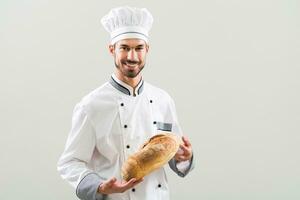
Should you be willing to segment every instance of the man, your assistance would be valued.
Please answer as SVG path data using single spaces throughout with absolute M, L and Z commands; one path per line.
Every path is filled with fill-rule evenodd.
M 80 199 L 89 200 L 108 199 L 115 200 L 119 199 L 142 200 L 169 200 L 168 186 L 164 168 L 159 169 L 139 180 L 132 179 L 127 182 L 122 181 L 120 172 L 122 165 L 131 154 L 135 153 L 142 144 L 152 136 L 162 131 L 171 131 L 182 136 L 181 130 L 177 120 L 175 106 L 171 97 L 164 91 L 151 85 L 143 80 L 141 72 L 145 65 L 146 56 L 149 50 L 148 33 L 152 25 L 153 19 L 151 14 L 145 9 L 126 7 L 120 7 L 111 10 L 101 21 L 105 28 L 111 35 L 109 50 L 114 58 L 116 69 L 109 81 L 86 96 L 76 105 L 73 113 L 72 126 L 66 144 L 65 149 L 58 162 L 58 169 L 63 179 L 67 180 L 76 190 L 76 194 Z M 183 143 L 179 150 L 169 163 L 172 170 L 183 177 L 193 168 L 193 157 L 191 145 L 187 137 L 182 137 Z

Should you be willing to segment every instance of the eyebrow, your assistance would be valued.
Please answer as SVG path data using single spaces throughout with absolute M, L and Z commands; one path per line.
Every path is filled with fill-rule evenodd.
M 120 44 L 120 47 L 130 47 L 128 45 L 124 44 Z M 133 48 L 143 47 L 146 45 L 142 44 L 139 44 L 141 45 L 137 45 L 136 47 Z

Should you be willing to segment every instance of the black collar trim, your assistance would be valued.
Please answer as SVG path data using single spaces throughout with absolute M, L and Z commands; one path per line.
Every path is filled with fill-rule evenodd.
M 111 76 L 111 77 L 109 81 L 112 86 L 123 93 L 129 95 L 129 96 L 131 95 L 130 90 L 125 87 L 119 83 Z M 138 96 L 139 95 L 143 92 L 144 88 L 144 81 L 141 79 L 139 83 L 137 84 L 140 85 L 137 91 Z M 142 84 L 141 82 L 142 80 Z

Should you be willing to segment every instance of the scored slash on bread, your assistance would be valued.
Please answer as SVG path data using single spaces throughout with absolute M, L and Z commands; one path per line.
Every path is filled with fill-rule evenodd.
M 134 153 L 133 155 L 129 156 L 125 163 L 123 164 L 121 173 L 123 180 L 128 181 L 132 178 L 136 178 L 138 180 L 142 178 L 150 173 L 155 170 L 161 167 L 174 157 L 181 143 L 181 139 L 173 133 L 169 132 L 160 132 L 160 133 L 152 137 L 142 145 L 138 152 Z

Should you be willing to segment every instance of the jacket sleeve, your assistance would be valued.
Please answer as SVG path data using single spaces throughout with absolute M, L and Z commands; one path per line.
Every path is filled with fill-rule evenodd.
M 190 160 L 182 162 L 177 162 L 173 157 L 168 163 L 170 167 L 175 173 L 181 177 L 185 177 L 194 167 L 194 155 L 192 155 L 192 157 Z M 175 133 L 181 137 L 182 137 L 183 133 L 180 125 L 178 121 L 176 109 L 175 104 L 172 98 L 170 96 L 170 112 L 172 120 L 172 132 Z
M 94 151 L 95 147 L 96 138 L 94 129 L 90 120 L 82 105 L 77 104 L 74 109 L 73 113 L 72 122 L 72 126 L 66 142 L 65 148 L 57 164 L 57 169 L 63 179 L 70 183 L 76 190 L 76 194 L 80 199 L 85 200 L 96 200 L 101 199 L 104 197 L 97 192 L 98 187 L 103 181 L 94 171 L 88 168 L 87 164 L 90 160 Z
M 172 170 L 179 176 L 181 177 L 185 177 L 194 167 L 194 161 L 193 156 L 194 158 L 193 154 L 191 160 L 182 162 L 178 162 L 173 158 L 169 161 L 169 165 Z

